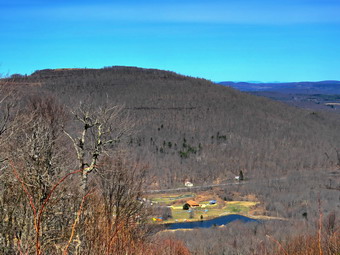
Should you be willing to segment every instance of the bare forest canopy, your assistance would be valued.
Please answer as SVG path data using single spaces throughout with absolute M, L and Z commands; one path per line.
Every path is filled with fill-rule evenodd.
M 107 100 L 112 104 L 124 106 L 124 114 L 129 115 L 134 123 L 134 130 L 125 142 L 144 163 L 148 164 L 148 174 L 154 187 L 173 187 L 184 184 L 184 180 L 190 180 L 196 184 L 224 180 L 238 174 L 242 170 L 246 177 L 282 176 L 291 171 L 324 169 L 335 167 L 339 162 L 338 149 L 340 149 L 340 119 L 328 113 L 306 111 L 264 98 L 251 95 L 202 79 L 189 77 L 166 71 L 131 67 L 110 67 L 101 69 L 51 69 L 37 71 L 29 76 L 16 75 L 9 79 L 3 79 L 8 85 L 15 86 L 26 96 L 36 94 L 42 97 L 51 96 L 69 109 L 73 109 L 82 101 L 97 107 Z

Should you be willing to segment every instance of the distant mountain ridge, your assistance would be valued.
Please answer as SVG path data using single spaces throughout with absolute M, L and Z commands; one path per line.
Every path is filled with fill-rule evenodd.
M 289 93 L 300 94 L 324 94 L 328 95 L 333 94 L 340 94 L 340 81 L 332 80 L 325 80 L 327 81 L 311 82 L 296 82 L 274 83 L 261 83 L 239 82 L 233 82 L 229 81 L 219 82 L 219 84 L 226 86 L 232 87 L 241 91 L 254 92 L 267 91 L 273 92 L 277 92 L 289 94 Z

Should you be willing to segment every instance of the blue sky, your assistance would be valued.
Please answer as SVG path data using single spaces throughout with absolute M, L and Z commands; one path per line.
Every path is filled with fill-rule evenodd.
M 189 0 L 147 1 L 95 1 L 35 0 L 31 1 L 15 0 L 0 0 L 0 71 L 3 75 L 16 73 L 29 74 L 37 69 L 72 67 L 100 68 L 104 66 L 123 65 L 170 70 L 183 74 L 218 81 L 228 80 L 237 81 L 295 81 L 340 80 L 340 0 L 225 0 L 193 1 Z

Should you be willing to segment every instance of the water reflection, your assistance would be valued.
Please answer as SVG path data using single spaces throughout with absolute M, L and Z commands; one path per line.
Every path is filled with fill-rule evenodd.
M 209 228 L 213 226 L 219 226 L 224 225 L 236 220 L 239 220 L 243 222 L 258 222 L 258 220 L 236 214 L 231 214 L 233 215 L 228 215 L 219 217 L 214 219 L 203 221 L 190 222 L 172 223 L 167 225 L 167 229 L 183 229 L 202 228 Z

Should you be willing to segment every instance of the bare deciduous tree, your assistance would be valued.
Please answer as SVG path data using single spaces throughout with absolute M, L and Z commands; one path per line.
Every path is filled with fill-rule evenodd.
M 96 109 L 89 103 L 81 103 L 77 109 L 73 111 L 71 111 L 76 121 L 81 127 L 77 127 L 78 135 L 74 135 L 70 132 L 64 130 L 65 134 L 71 139 L 74 146 L 79 164 L 79 168 L 82 169 L 82 180 L 81 189 L 85 194 L 88 184 L 88 174 L 97 169 L 99 157 L 109 149 L 119 142 L 123 135 L 127 133 L 128 130 L 131 130 L 132 124 L 131 120 L 126 116 L 123 115 L 124 106 L 111 105 L 107 103 Z
M 9 230 L 0 232 L 5 235 L 7 249 L 13 250 L 15 243 L 19 244 L 29 252 L 36 245 L 37 252 L 42 249 L 48 251 L 51 247 L 54 239 L 68 227 L 67 217 L 62 217 L 62 211 L 69 212 L 65 215 L 71 215 L 72 208 L 70 201 L 70 189 L 64 186 L 54 193 L 55 196 L 51 197 L 52 190 L 58 180 L 67 173 L 68 165 L 70 158 L 65 158 L 67 147 L 65 143 L 66 139 L 62 132 L 62 126 L 66 119 L 65 110 L 52 97 L 43 98 L 35 96 L 27 99 L 27 104 L 19 112 L 11 128 L 13 133 L 6 145 L 7 156 L 12 166 L 1 173 L 1 184 L 6 192 L 2 192 L 3 200 L 2 207 L 4 211 L 4 217 L 3 226 Z M 52 208 L 46 206 L 48 200 L 55 204 Z

